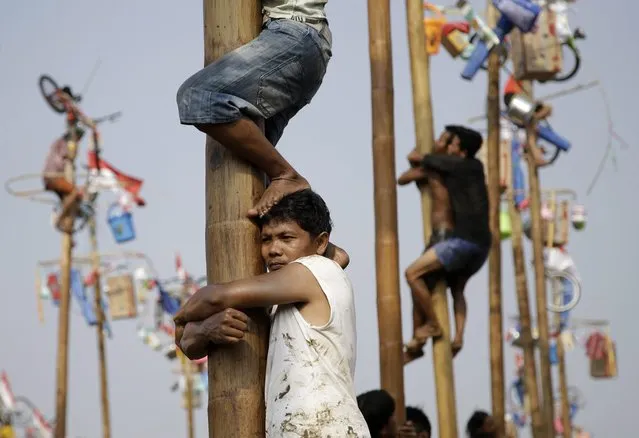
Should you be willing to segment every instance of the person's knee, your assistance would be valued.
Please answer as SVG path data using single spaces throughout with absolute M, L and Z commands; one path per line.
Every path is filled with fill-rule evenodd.
M 418 268 L 413 265 L 411 265 L 406 269 L 405 274 L 405 278 L 408 284 L 412 286 L 415 282 L 419 280 L 421 276 Z

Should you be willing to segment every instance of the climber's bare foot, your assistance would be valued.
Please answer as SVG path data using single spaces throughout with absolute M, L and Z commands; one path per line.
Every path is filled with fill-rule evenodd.
M 452 354 L 454 358 L 462 349 L 463 347 L 463 340 L 459 339 L 454 339 L 451 343 Z
M 419 167 L 413 167 L 401 174 L 398 180 L 398 185 L 404 185 L 408 184 L 412 182 L 417 182 L 426 179 L 426 173 L 422 167 Z
M 419 153 L 416 149 L 413 149 L 407 156 L 407 158 L 411 166 L 412 167 L 416 167 L 420 166 L 423 159 L 424 155 Z
M 308 181 L 299 175 L 295 174 L 290 176 L 284 175 L 280 177 L 273 178 L 258 203 L 251 209 L 247 212 L 249 217 L 262 217 L 285 196 L 302 190 L 310 188 Z
M 442 332 L 440 326 L 436 324 L 429 323 L 417 328 L 414 334 L 414 339 L 425 344 L 429 338 L 433 337 L 437 337 L 441 336 Z
M 403 353 L 403 361 L 404 365 L 408 365 L 407 364 L 424 356 L 423 345 L 422 346 L 422 347 L 417 350 L 409 350 L 409 349 L 405 347 Z

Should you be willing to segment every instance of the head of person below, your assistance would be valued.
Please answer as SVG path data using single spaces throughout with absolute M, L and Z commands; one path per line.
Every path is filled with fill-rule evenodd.
M 349 436 L 363 438 L 370 437 L 365 421 L 357 406 L 353 381 L 355 366 L 356 336 L 354 298 L 351 284 L 343 269 L 348 261 L 346 254 L 329 243 L 332 226 L 329 210 L 320 196 L 307 188 L 286 196 L 258 221 L 261 231 L 261 251 L 268 273 L 223 284 L 208 285 L 196 292 L 175 315 L 177 344 L 191 360 L 207 355 L 211 343 L 218 344 L 240 342 L 247 328 L 248 317 L 237 309 L 261 307 L 271 307 L 271 324 L 265 386 L 267 436 L 277 437 L 320 436 Z

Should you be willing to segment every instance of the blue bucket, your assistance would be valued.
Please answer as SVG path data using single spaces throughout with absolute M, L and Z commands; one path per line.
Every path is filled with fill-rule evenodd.
M 525 33 L 530 32 L 533 28 L 536 22 L 537 18 L 541 11 L 541 7 L 528 0 L 493 0 L 493 4 L 500 12 L 502 16 L 507 17 L 510 22 L 520 30 Z
M 131 213 L 122 210 L 118 203 L 113 203 L 108 210 L 108 222 L 114 237 L 117 243 L 124 243 L 132 240 L 136 237 Z M 118 208 L 118 212 L 114 211 Z

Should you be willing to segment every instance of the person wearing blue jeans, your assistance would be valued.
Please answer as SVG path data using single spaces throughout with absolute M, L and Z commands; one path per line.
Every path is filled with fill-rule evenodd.
M 310 187 L 309 183 L 276 151 L 275 147 L 289 121 L 310 102 L 320 87 L 331 55 L 332 37 L 324 11 L 327 0 L 263 0 L 263 27 L 259 36 L 247 44 L 221 57 L 186 80 L 177 91 L 177 104 L 181 124 L 194 126 L 267 175 L 271 181 L 258 203 L 247 212 L 249 217 L 261 217 L 284 196 Z M 263 121 L 265 130 L 264 134 L 257 124 Z
M 431 295 L 437 282 L 443 278 L 452 291 L 456 331 L 452 344 L 454 356 L 462 349 L 467 310 L 464 290 L 467 282 L 485 263 L 491 244 L 491 235 L 488 222 L 488 198 L 483 165 L 474 157 L 482 144 L 483 139 L 479 133 L 461 126 L 449 125 L 437 141 L 433 153 L 422 155 L 414 151 L 407 157 L 412 167 L 400 176 L 397 183 L 404 185 L 413 182 L 420 184 L 427 181 L 431 190 L 432 205 L 431 218 L 433 232 L 424 253 L 408 267 L 405 274 L 413 296 L 414 336 L 406 346 L 404 359 L 407 363 L 423 355 L 423 348 L 428 338 L 441 336 L 441 327 L 434 312 Z

